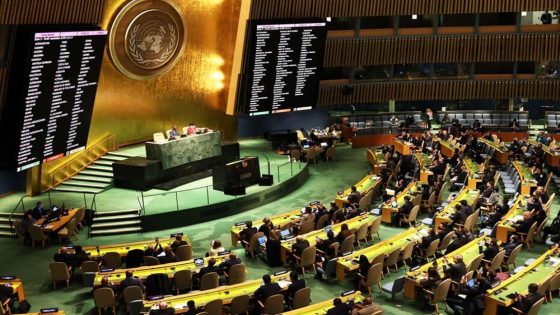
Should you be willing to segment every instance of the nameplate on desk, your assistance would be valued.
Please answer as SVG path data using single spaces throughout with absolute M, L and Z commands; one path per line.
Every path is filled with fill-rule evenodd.
M 245 222 L 237 222 L 239 223 L 235 223 L 235 225 L 236 227 L 245 226 Z
M 349 251 L 349 252 L 342 253 L 342 257 L 343 256 L 351 255 L 353 252 L 354 251 Z
M 103 268 L 105 269 L 101 269 L 100 272 L 111 272 L 115 270 L 114 268 Z
M 217 254 L 218 256 L 222 256 L 227 255 L 231 253 L 231 250 L 225 250 L 227 251 L 218 252 Z
M 1 275 L 0 280 L 14 280 L 17 278 L 14 276 L 2 276 Z
M 344 190 L 340 190 L 340 192 L 339 190 L 337 194 L 339 195 L 343 195 L 344 194 Z
M 315 201 L 313 201 L 309 203 L 309 206 L 314 206 L 320 204 L 321 201 L 317 200 Z
M 44 309 L 40 309 L 40 313 L 55 313 L 59 311 L 59 309 L 57 308 L 42 308 Z
M 273 274 L 275 276 L 284 275 L 282 274 L 286 274 L 288 273 L 285 269 L 284 271 L 280 271 Z
M 412 267 L 410 270 L 411 272 L 419 269 L 421 267 L 419 266 L 415 266 L 416 267 Z
M 349 290 L 351 291 L 346 291 L 342 293 L 341 292 L 341 297 L 343 297 L 351 295 L 355 293 L 357 291 L 353 290 Z
M 181 232 L 177 233 L 170 234 L 170 238 L 174 238 L 178 236 L 182 236 L 185 234 Z

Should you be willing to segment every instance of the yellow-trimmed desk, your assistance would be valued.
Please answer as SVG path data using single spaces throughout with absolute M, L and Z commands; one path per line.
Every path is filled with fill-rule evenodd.
M 187 294 L 165 297 L 158 300 L 144 301 L 144 308 L 150 308 L 158 304 L 162 301 L 166 301 L 170 307 L 175 308 L 175 314 L 184 313 L 188 311 L 187 302 L 192 299 L 199 308 L 214 300 L 221 299 L 224 304 L 229 304 L 233 298 L 244 295 L 248 295 L 252 297 L 254 293 L 262 284 L 262 280 L 258 280 L 254 280 L 246 281 L 242 283 L 233 285 L 221 286 L 217 288 L 203 291 L 193 291 Z M 289 280 L 289 272 L 279 275 L 271 275 L 272 282 L 278 282 L 283 290 L 290 284 Z
M 335 235 L 336 235 L 340 232 L 342 224 L 347 224 L 349 229 L 352 230 L 352 229 L 357 230 L 363 223 L 371 224 L 375 218 L 375 217 L 368 214 L 363 214 L 363 215 L 355 217 L 351 219 L 332 225 L 332 229 Z M 317 238 L 327 239 L 327 234 L 325 229 L 319 229 L 303 235 L 304 238 L 309 242 L 310 246 L 314 246 L 317 242 Z M 286 264 L 288 255 L 292 252 L 292 246 L 297 239 L 293 238 L 288 240 L 283 240 L 281 243 L 281 261 Z
M 359 250 L 355 251 L 349 255 L 338 258 L 336 266 L 336 273 L 338 281 L 344 281 L 346 273 L 359 269 L 359 256 L 364 255 L 371 261 L 382 254 L 386 255 L 398 248 L 402 250 L 411 242 L 418 243 L 424 236 L 428 235 L 429 228 L 423 225 L 418 225 L 420 226 L 411 228 L 388 239 Z
M 60 311 L 53 312 L 35 313 L 22 313 L 19 315 L 65 315 L 64 311 L 58 310 Z
M 397 152 L 403 155 L 409 155 L 412 151 L 412 147 L 413 147 L 412 143 L 404 141 L 400 139 L 396 138 L 392 138 L 392 142 L 391 143 L 394 147 L 396 152 Z
M 407 272 L 405 277 L 404 294 L 408 299 L 416 299 L 416 288 L 421 286 L 420 282 L 425 276 L 429 267 L 433 267 L 433 261 L 423 265 L 418 269 L 411 272 Z M 464 262 L 467 266 L 480 255 L 479 250 L 479 243 L 485 239 L 485 235 L 475 239 L 449 254 L 445 255 L 449 262 L 453 262 L 453 256 L 461 254 Z M 437 259 L 437 268 L 442 278 L 444 277 L 443 266 L 445 264 L 443 261 L 443 257 Z
M 549 147 L 535 140 L 531 139 L 532 140 L 528 140 L 528 143 L 534 146 L 540 145 L 543 150 L 545 154 L 545 162 L 550 166 L 555 167 L 559 167 L 560 165 L 560 152 L 551 150 Z
M 117 269 L 113 271 L 96 273 L 94 281 L 94 287 L 100 285 L 103 277 L 108 275 L 109 281 L 116 285 L 120 285 L 120 282 L 126 278 L 126 271 L 133 271 L 135 277 L 137 277 L 145 281 L 149 275 L 162 273 L 167 275 L 171 280 L 177 271 L 184 270 L 189 270 L 195 273 L 199 272 L 202 267 L 207 266 L 208 260 L 213 257 L 216 261 L 216 266 L 220 264 L 228 258 L 227 254 L 222 256 L 203 257 L 204 263 L 198 265 L 194 263 L 194 259 L 171 263 L 149 266 L 144 266 L 135 268 L 121 269 Z
M 526 208 L 528 196 L 519 195 L 515 202 L 510 209 L 502 218 L 498 223 L 496 230 L 496 239 L 507 244 L 508 240 L 508 233 L 514 233 L 516 230 L 512 224 L 516 222 L 520 219 L 522 220 L 522 215 Z
M 393 208 L 392 201 L 385 202 L 382 206 L 382 222 L 387 223 L 391 223 L 392 219 L 392 215 L 397 212 L 401 206 L 405 203 L 404 197 L 410 195 L 411 201 L 415 198 L 417 193 L 421 193 L 422 189 L 421 188 L 422 183 L 416 181 L 412 181 L 407 187 L 396 196 L 396 204 Z M 409 194 L 411 190 L 413 194 Z
M 440 142 L 440 150 L 443 155 L 449 158 L 453 156 L 455 148 L 452 144 L 445 140 L 444 140 L 437 138 L 433 140 Z
M 477 184 L 481 182 L 482 182 L 482 178 L 479 174 L 481 169 L 479 165 L 470 158 L 468 158 L 468 157 L 464 159 L 464 164 L 466 167 L 468 171 L 468 180 L 467 185 L 468 189 L 474 190 L 477 189 Z
M 513 164 L 516 170 L 520 177 L 521 183 L 521 195 L 530 195 L 532 190 L 538 186 L 537 182 L 534 177 L 531 170 L 524 162 L 518 161 L 512 161 Z
M 510 153 L 506 147 L 502 144 L 497 144 L 493 141 L 490 141 L 484 138 L 478 138 L 478 141 L 482 143 L 495 149 L 494 155 L 494 159 L 496 159 L 499 163 L 504 164 L 508 163 Z
M 281 226 L 287 223 L 292 222 L 298 222 L 301 218 L 302 212 L 301 208 L 293 210 L 288 212 L 269 217 L 274 227 Z M 232 227 L 231 232 L 231 241 L 232 245 L 236 247 L 240 239 L 240 232 L 246 227 L 245 224 L 240 224 Z M 252 221 L 252 226 L 258 229 L 263 223 L 262 219 L 257 221 Z
M 41 226 L 42 231 L 45 233 L 57 232 L 58 231 L 65 227 L 73 217 L 77 214 L 78 208 L 75 208 L 68 211 L 68 215 L 66 215 L 60 216 L 58 220 L 46 223 L 47 224 L 43 225 L 46 219 L 44 218 L 37 220 L 35 223 L 36 226 Z
M 558 250 L 556 246 L 549 250 L 524 269 L 502 282 L 499 286 L 487 291 L 485 298 L 485 306 L 484 315 L 491 315 L 498 314 L 498 306 L 509 307 L 516 301 L 507 296 L 514 292 L 524 295 L 528 293 L 528 285 L 532 283 L 542 284 L 552 278 L 556 273 L 560 272 L 560 257 L 558 257 Z M 552 255 L 555 265 L 547 261 Z
M 89 246 L 83 247 L 83 251 L 87 253 L 89 257 L 93 260 L 101 260 L 106 253 L 111 252 L 115 252 L 119 253 L 121 257 L 126 257 L 127 253 L 131 250 L 138 249 L 145 250 L 148 246 L 156 244 L 155 238 L 151 239 L 142 241 L 125 243 L 116 244 L 112 244 L 93 246 Z M 164 248 L 171 245 L 175 239 L 168 236 L 163 237 L 159 237 L 159 242 L 162 246 Z M 188 243 L 188 244 L 192 244 L 189 238 L 185 234 L 182 239 Z M 69 248 L 70 252 L 72 252 L 73 248 Z
M 370 148 L 369 147 L 366 153 L 366 157 L 373 169 L 373 173 L 377 175 L 379 175 L 382 169 L 386 167 L 386 161 L 384 156 L 381 152 L 381 151 L 376 149 Z
M 426 154 L 422 153 L 415 153 L 414 155 L 417 160 L 419 164 L 420 174 L 420 182 L 428 183 L 428 177 L 432 175 L 434 175 L 433 174 L 429 168 L 431 163 L 430 162 L 430 156 Z
M 378 175 L 369 174 L 364 177 L 357 183 L 354 185 L 359 193 L 363 196 L 376 187 L 376 186 L 381 185 L 381 179 Z M 347 197 L 351 192 L 351 188 L 347 188 L 342 194 L 337 194 L 335 202 L 339 208 L 343 207 L 346 202 L 347 204 Z
M 18 301 L 23 301 L 25 298 L 24 287 L 23 283 L 21 279 L 16 277 L 17 278 L 11 279 L 7 279 L 4 277 L 5 279 L 0 279 L 0 284 L 2 285 L 9 284 L 12 286 L 13 290 L 17 295 L 18 299 Z
M 299 315 L 320 314 L 326 314 L 329 309 L 333 308 L 333 299 L 331 299 L 314 304 L 301 308 L 286 312 L 280 314 L 283 315 Z M 343 303 L 347 303 L 348 301 L 352 300 L 356 303 L 361 302 L 365 299 L 360 292 L 354 292 L 354 293 L 344 296 L 339 297 Z
M 444 209 L 438 213 L 436 215 L 434 219 L 436 227 L 440 225 L 441 223 L 446 222 L 452 222 L 452 215 L 455 214 L 455 206 L 461 202 L 462 200 L 466 200 L 469 205 L 474 208 L 474 204 L 478 198 L 480 192 L 477 190 L 471 190 L 464 187 L 459 193 L 454 200 L 444 207 Z

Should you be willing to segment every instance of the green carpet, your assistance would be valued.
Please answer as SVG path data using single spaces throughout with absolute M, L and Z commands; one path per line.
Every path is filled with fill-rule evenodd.
M 201 256 L 208 250 L 211 240 L 220 239 L 226 247 L 230 245 L 230 228 L 236 222 L 248 219 L 258 219 L 268 215 L 285 212 L 304 205 L 313 200 L 322 200 L 329 203 L 338 191 L 351 185 L 363 177 L 369 169 L 365 156 L 365 149 L 353 149 L 347 145 L 342 144 L 337 147 L 336 161 L 319 163 L 310 167 L 310 178 L 302 187 L 295 192 L 267 205 L 246 212 L 242 214 L 204 223 L 171 230 L 167 230 L 150 233 L 133 234 L 111 237 L 97 237 L 89 240 L 83 230 L 80 234 L 78 243 L 84 245 L 106 244 L 131 241 L 159 236 L 178 231 L 185 232 L 195 244 L 193 248 L 195 256 Z M 58 307 L 68 314 L 96 314 L 90 288 L 83 287 L 79 280 L 74 281 L 70 289 L 52 290 L 48 269 L 53 255 L 60 244 L 52 244 L 43 249 L 34 249 L 18 244 L 14 239 L 0 239 L 0 247 L 5 254 L 0 257 L 0 274 L 20 276 L 24 282 L 26 295 L 32 306 L 32 312 L 45 307 Z M 386 314 L 423 314 L 417 304 L 399 295 L 394 302 L 390 302 L 390 295 L 379 293 L 374 287 L 373 300 L 381 305 Z M 340 283 L 329 284 L 315 280 L 309 273 L 306 280 L 312 289 L 312 301 L 317 302 L 332 298 L 340 293 L 353 287 L 350 280 Z M 239 249 L 237 251 L 248 268 L 248 279 L 259 279 L 263 274 L 277 271 L 282 268 L 270 268 L 262 262 L 249 260 Z M 537 257 L 546 250 L 541 244 L 530 250 L 523 249 L 517 260 L 519 265 L 528 258 Z M 108 202 L 118 205 L 126 204 L 127 200 L 116 191 L 106 197 Z M 381 238 L 387 238 L 405 230 L 382 225 Z M 540 314 L 559 314 L 557 309 L 558 301 L 543 307 Z M 388 282 L 405 273 L 403 268 L 399 273 L 391 273 L 383 282 Z M 553 216 L 558 212 L 558 201 L 553 206 Z M 120 314 L 124 314 L 124 308 L 120 307 Z

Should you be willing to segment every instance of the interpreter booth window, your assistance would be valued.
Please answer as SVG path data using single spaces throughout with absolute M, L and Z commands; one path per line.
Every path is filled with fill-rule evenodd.
M 359 81 L 363 80 L 372 81 L 388 80 L 390 77 L 390 70 L 391 72 L 390 66 L 373 65 L 375 66 L 372 66 L 359 67 L 356 71 L 354 76 L 354 80 Z
M 475 75 L 513 75 L 514 69 L 514 62 L 497 62 L 495 63 L 476 63 L 474 71 Z
M 443 79 L 447 80 L 454 79 L 469 79 L 471 70 L 471 63 L 438 63 L 434 64 L 434 68 L 433 79 Z
M 323 68 L 321 80 L 335 80 L 348 79 L 350 78 L 351 70 L 353 69 L 346 67 L 330 67 L 328 68 Z
M 394 28 L 394 21 L 392 16 L 377 16 L 375 17 L 362 17 L 360 20 L 360 28 L 363 29 L 390 29 Z
M 438 25 L 440 28 L 445 27 L 474 27 L 476 24 L 476 14 L 446 14 L 444 15 L 439 15 Z
M 429 79 L 431 70 L 431 64 L 398 64 L 394 66 L 394 71 L 393 76 L 394 80 L 422 80 Z
M 479 16 L 479 26 L 515 26 L 517 19 L 517 12 L 510 12 L 508 13 L 481 13 Z
M 418 15 L 407 15 L 399 16 L 399 28 L 432 28 L 436 22 L 437 16 L 433 15 Z
M 516 73 L 519 75 L 527 76 L 531 76 L 534 77 L 536 64 L 534 63 L 536 62 L 518 62 L 517 64 L 517 68 Z
M 560 17 L 560 9 L 555 11 L 527 11 L 521 12 L 521 26 L 534 25 L 545 25 L 560 24 L 559 15 Z
M 344 17 L 340 18 L 332 17 L 330 22 L 327 22 L 327 29 L 330 30 L 355 30 L 357 27 L 357 18 L 351 17 Z
M 545 61 L 539 63 L 539 78 L 544 79 L 560 79 L 560 61 Z

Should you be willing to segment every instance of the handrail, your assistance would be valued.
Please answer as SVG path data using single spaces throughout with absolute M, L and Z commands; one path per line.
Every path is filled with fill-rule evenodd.
M 117 148 L 114 135 L 108 135 L 90 146 L 85 150 L 79 153 L 71 159 L 49 171 L 50 179 L 50 183 L 46 184 L 48 185 L 47 190 L 50 190 L 81 171 L 105 154 Z M 57 180 L 57 177 L 62 173 L 62 178 Z M 101 145 L 105 143 L 110 142 L 108 145 Z M 85 161 L 82 160 L 84 156 L 86 157 Z M 95 152 L 100 149 L 101 149 L 101 152 Z M 78 166 L 73 169 L 72 166 Z M 74 164 L 77 160 L 79 163 Z M 93 152 L 93 156 L 89 155 Z
M 25 213 L 24 199 L 30 196 L 25 195 L 23 196 L 22 196 L 16 205 L 13 209 L 8 219 L 9 227 L 10 225 L 10 230 L 12 234 L 12 236 L 16 236 L 16 235 L 13 230 L 13 226 L 12 219 L 20 204 L 21 204 L 22 208 L 22 212 Z

